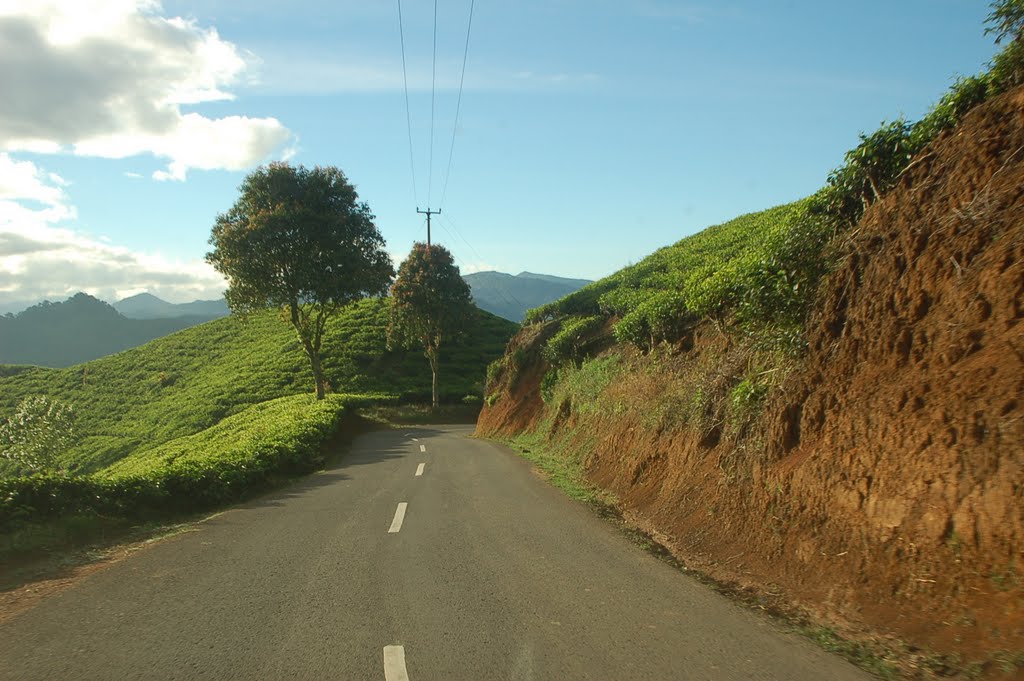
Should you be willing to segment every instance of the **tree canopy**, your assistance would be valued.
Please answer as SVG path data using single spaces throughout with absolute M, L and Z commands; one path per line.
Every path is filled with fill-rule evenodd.
M 438 404 L 438 382 L 440 351 L 442 343 L 460 333 L 472 317 L 473 305 L 469 286 L 462 278 L 450 252 L 441 246 L 417 242 L 409 255 L 400 267 L 394 284 L 391 289 L 390 322 L 388 331 L 389 345 L 405 347 L 421 346 L 430 364 L 433 376 L 432 385 L 432 403 L 435 408 Z
M 327 388 L 320 361 L 320 347 L 326 321 L 341 307 L 360 298 L 385 294 L 394 272 L 368 204 L 359 201 L 356 191 L 342 171 L 334 167 L 294 167 L 285 163 L 273 163 L 249 173 L 240 188 L 240 196 L 228 212 L 217 216 L 210 240 L 213 249 L 205 259 L 228 279 L 226 298 L 233 313 L 244 313 L 265 308 L 281 308 L 295 329 L 312 366 L 318 399 L 323 397 Z

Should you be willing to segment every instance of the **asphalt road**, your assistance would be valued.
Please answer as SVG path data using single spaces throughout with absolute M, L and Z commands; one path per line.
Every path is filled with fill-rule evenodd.
M 525 461 L 500 445 L 469 439 L 467 427 L 417 428 L 371 433 L 358 439 L 343 463 L 280 492 L 222 514 L 95 573 L 0 626 L 0 679 L 193 679 L 440 680 L 709 679 L 849 680 L 870 678 L 851 665 L 730 601 L 631 544 L 619 531 L 536 476 Z

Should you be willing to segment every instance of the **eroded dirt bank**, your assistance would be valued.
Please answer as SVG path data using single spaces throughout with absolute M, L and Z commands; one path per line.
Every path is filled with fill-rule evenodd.
M 541 432 L 564 455 L 581 457 L 589 479 L 616 494 L 625 510 L 665 537 L 683 560 L 693 562 L 717 577 L 780 594 L 813 615 L 847 628 L 888 634 L 924 651 L 969 660 L 1017 659 L 1024 654 L 1024 298 L 1024 91 L 1018 90 L 985 104 L 913 162 L 898 187 L 871 208 L 843 247 L 843 262 L 827 282 L 808 326 L 809 353 L 795 363 L 775 367 L 772 387 L 756 414 L 746 420 L 728 412 L 728 390 L 749 373 L 758 355 L 741 338 L 705 322 L 683 342 L 643 355 L 618 344 L 598 352 L 595 365 L 578 370 L 576 385 L 543 402 L 539 388 L 548 369 L 539 352 L 551 329 L 540 324 L 525 328 L 510 346 L 508 369 L 496 376 L 476 432 L 486 436 Z

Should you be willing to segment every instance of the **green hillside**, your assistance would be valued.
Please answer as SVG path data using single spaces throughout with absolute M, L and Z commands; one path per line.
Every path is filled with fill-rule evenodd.
M 603 317 L 615 319 L 615 339 L 648 349 L 660 341 L 678 338 L 682 328 L 699 318 L 722 316 L 783 342 L 801 325 L 803 306 L 821 267 L 820 251 L 825 234 L 820 225 L 808 218 L 813 199 L 806 199 L 745 215 L 712 227 L 661 249 L 638 262 L 558 300 L 528 312 L 527 323 L 567 317 Z
M 272 311 L 242 319 L 230 317 L 208 322 L 123 352 L 69 368 L 6 367 L 0 373 L 0 416 L 11 414 L 19 401 L 29 395 L 47 395 L 75 406 L 80 441 L 65 454 L 64 464 L 76 474 L 98 471 L 137 451 L 142 452 L 179 437 L 198 433 L 255 404 L 283 396 L 312 392 L 312 374 L 291 327 Z M 404 351 L 389 352 L 386 348 L 387 301 L 375 298 L 355 304 L 332 321 L 324 341 L 324 366 L 335 393 L 385 393 L 403 400 L 428 399 L 430 394 L 430 370 L 423 353 Z M 440 380 L 443 396 L 451 401 L 482 392 L 486 364 L 501 354 L 516 325 L 481 311 L 464 339 L 443 351 Z

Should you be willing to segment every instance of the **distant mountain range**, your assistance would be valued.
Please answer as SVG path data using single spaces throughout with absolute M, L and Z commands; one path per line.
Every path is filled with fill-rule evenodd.
M 464 275 L 464 280 L 470 285 L 474 300 L 479 307 L 494 314 L 521 323 L 527 310 L 561 298 L 592 282 L 588 280 L 573 279 L 527 272 L 522 272 L 515 276 L 495 271 L 488 271 Z
M 193 316 L 211 319 L 226 316 L 230 313 L 226 301 L 222 298 L 218 300 L 199 300 L 188 303 L 176 304 L 170 303 L 148 293 L 142 293 L 114 303 L 113 307 L 123 316 L 132 319 L 149 319 L 172 318 Z
M 179 315 L 163 319 L 129 318 L 110 305 L 84 293 L 79 293 L 64 302 L 53 303 L 45 301 L 16 314 L 0 316 L 0 364 L 33 364 L 52 367 L 63 367 L 73 365 L 140 345 L 151 340 L 223 315 L 219 314 L 197 315 Z M 188 306 L 175 306 L 150 296 L 155 301 L 175 308 Z
M 66 367 L 131 348 L 182 329 L 229 315 L 225 299 L 172 304 L 146 292 L 109 304 L 84 293 L 79 293 L 63 302 L 44 301 L 21 311 L 0 316 L 0 364 L 33 364 L 51 367 Z M 560 298 L 586 285 L 590 281 L 524 272 L 514 275 L 490 271 L 463 276 L 472 289 L 474 301 L 480 308 L 511 321 L 521 322 L 527 310 Z

